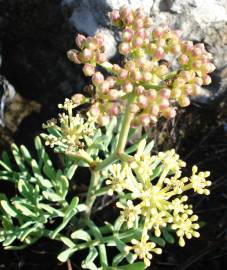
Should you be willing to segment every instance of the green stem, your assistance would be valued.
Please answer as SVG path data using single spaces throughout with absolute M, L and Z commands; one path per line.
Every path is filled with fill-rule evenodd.
M 96 239 L 86 243 L 77 244 L 76 247 L 76 251 L 89 248 L 93 246 L 97 246 L 101 244 L 105 244 L 110 243 L 114 245 L 116 242 L 113 235 L 110 236 L 102 237 L 100 240 Z M 141 236 L 141 230 L 130 229 L 127 231 L 122 233 L 116 234 L 118 240 L 122 240 L 123 242 L 127 242 L 127 243 L 131 241 L 131 239 L 136 238 L 136 237 L 139 233 Z M 61 239 L 57 239 L 55 240 L 59 240 Z
M 100 179 L 100 175 L 98 171 L 91 170 L 91 178 L 89 188 L 87 194 L 87 196 L 85 204 L 86 204 L 88 208 L 87 212 L 87 216 L 90 216 L 90 213 L 94 202 L 96 198 L 96 197 L 95 193 L 97 189 L 98 189 L 100 185 L 99 181 Z
M 124 153 L 124 151 L 127 141 L 129 131 L 131 122 L 133 118 L 134 114 L 131 110 L 131 105 L 135 100 L 136 97 L 134 93 L 133 93 L 129 96 L 124 117 L 121 129 L 118 142 L 116 149 L 116 153 L 119 154 Z
M 96 171 L 99 171 L 103 169 L 115 161 L 118 160 L 117 154 L 115 152 L 113 153 L 104 160 L 98 164 L 97 165 L 95 168 Z
M 85 162 L 86 163 L 91 167 L 93 166 L 94 162 L 94 161 L 90 156 L 88 153 L 83 150 L 79 150 L 79 151 L 75 153 L 73 152 L 68 151 L 65 153 L 69 156 Z
M 131 105 L 134 101 L 136 97 L 133 93 L 128 97 L 128 101 L 121 128 L 118 143 L 115 152 L 113 153 L 108 157 L 96 166 L 95 169 L 96 171 L 100 171 L 101 170 L 120 158 L 124 151 L 127 141 L 129 131 L 131 122 L 135 113 L 131 112 Z

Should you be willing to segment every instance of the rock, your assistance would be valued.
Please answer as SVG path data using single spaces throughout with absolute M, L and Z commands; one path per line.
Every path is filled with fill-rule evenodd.
M 5 119 L 4 115 L 6 106 L 10 103 L 15 95 L 15 91 L 14 87 L 10 84 L 6 78 L 0 74 L 0 126 L 4 127 L 5 125 Z M 2 59 L 2 47 L 0 42 L 0 67 L 1 69 Z
M 8 81 L 4 76 L 0 75 L 0 125 L 4 127 L 5 125 L 5 118 L 4 114 L 5 112 L 5 108 L 12 100 L 15 95 L 15 90 L 14 88 Z

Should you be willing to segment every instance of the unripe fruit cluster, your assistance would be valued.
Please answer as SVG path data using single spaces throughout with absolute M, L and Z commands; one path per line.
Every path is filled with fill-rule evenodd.
M 87 37 L 87 39 L 84 35 L 78 34 L 75 40 L 76 44 L 81 51 L 80 52 L 74 49 L 69 50 L 67 53 L 68 58 L 73 62 L 77 64 L 84 64 L 83 71 L 86 77 L 87 76 L 92 76 L 95 72 L 95 68 L 97 64 L 101 64 L 106 61 L 106 56 L 104 52 L 104 39 L 102 35 L 101 34 L 97 34 L 93 37 Z
M 207 52 L 203 44 L 199 43 L 194 45 L 191 41 L 185 41 L 180 38 L 180 31 L 175 31 L 171 30 L 166 26 L 161 26 L 151 29 L 151 19 L 145 15 L 144 10 L 140 8 L 132 10 L 124 5 L 120 10 L 115 10 L 109 14 L 111 20 L 114 25 L 120 27 L 122 31 L 122 41 L 119 46 L 119 52 L 125 56 L 123 65 L 112 64 L 106 61 L 103 43 L 103 39 L 100 34 L 87 38 L 81 35 L 76 36 L 76 44 L 82 51 L 70 50 L 67 55 L 74 63 L 85 63 L 83 70 L 86 76 L 92 76 L 92 81 L 96 88 L 95 93 L 95 102 L 93 101 L 89 114 L 95 116 L 95 121 L 101 125 L 106 125 L 113 115 L 117 115 L 121 112 L 124 112 L 124 106 L 128 96 L 132 94 L 136 96 L 135 102 L 131 105 L 131 109 L 134 114 L 132 125 L 137 126 L 141 125 L 147 126 L 156 122 L 159 117 L 172 118 L 176 116 L 176 102 L 182 107 L 187 107 L 190 103 L 190 96 L 194 96 L 198 95 L 203 84 L 208 85 L 212 81 L 208 74 L 214 71 L 215 67 L 211 62 L 213 56 Z M 101 72 L 96 72 L 96 65 L 98 64 L 112 74 L 106 80 Z

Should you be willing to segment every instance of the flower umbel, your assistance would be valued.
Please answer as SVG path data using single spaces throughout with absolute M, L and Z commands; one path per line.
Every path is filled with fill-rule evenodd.
M 43 128 L 47 129 L 50 134 L 41 134 L 45 140 L 46 145 L 50 145 L 51 148 L 55 148 L 56 151 L 61 152 L 68 154 L 76 153 L 79 149 L 83 149 L 86 145 L 85 144 L 85 139 L 87 139 L 86 143 L 94 136 L 95 126 L 93 122 L 88 119 L 86 119 L 79 113 L 73 116 L 73 110 L 77 105 L 76 100 L 74 103 L 73 99 L 75 100 L 75 98 L 65 100 L 64 104 L 59 104 L 59 108 L 67 112 L 60 113 L 57 119 L 53 119 L 49 120 L 46 124 L 43 124 Z
M 143 224 L 142 239 L 148 239 L 145 241 L 133 240 L 133 246 L 127 249 L 133 251 L 138 258 L 143 259 L 146 265 L 148 266 L 152 257 L 151 253 L 154 252 L 154 243 L 146 242 L 149 238 L 149 232 L 153 232 L 156 237 L 161 237 L 163 229 L 169 225 L 174 230 L 179 238 L 179 246 L 185 246 L 185 238 L 190 239 L 193 237 L 199 237 L 198 229 L 200 228 L 197 222 L 198 218 L 193 212 L 192 205 L 187 204 L 188 196 L 182 194 L 190 189 L 200 194 L 208 195 L 209 191 L 206 187 L 211 185 L 211 182 L 205 179 L 209 176 L 209 172 L 199 172 L 197 167 L 193 165 L 191 177 L 182 177 L 182 168 L 186 166 L 185 162 L 181 160 L 174 150 L 159 153 L 152 156 L 145 151 L 146 143 L 143 139 L 138 146 L 138 150 L 133 157 L 134 161 L 127 164 L 117 163 L 108 167 L 109 174 L 109 180 L 115 175 L 120 185 L 120 190 L 115 187 L 115 184 L 108 180 L 107 183 L 110 188 L 111 192 L 116 192 L 119 196 L 119 200 L 116 205 L 121 209 L 120 214 L 128 227 L 131 228 L 138 224 Z M 132 197 L 125 204 L 125 198 Z M 114 172 L 118 169 L 118 175 Z
M 185 107 L 189 105 L 191 96 L 195 96 L 200 94 L 201 85 L 207 85 L 211 83 L 210 73 L 214 71 L 215 67 L 212 62 L 212 55 L 206 51 L 205 46 L 200 43 L 194 44 L 190 41 L 182 40 L 179 30 L 172 30 L 166 26 L 152 27 L 152 21 L 145 13 L 143 9 L 131 10 L 128 6 L 124 6 L 119 10 L 115 10 L 109 14 L 111 21 L 116 27 L 120 28 L 121 34 L 121 41 L 118 47 L 120 52 L 125 58 L 122 65 L 108 63 L 105 52 L 104 40 L 99 32 L 93 37 L 87 37 L 80 35 L 76 38 L 76 43 L 80 50 L 69 50 L 68 55 L 69 59 L 76 63 L 85 63 L 83 71 L 86 76 L 92 76 L 92 81 L 96 88 L 96 100 L 89 110 L 89 115 L 96 116 L 95 121 L 101 125 L 105 125 L 109 122 L 113 115 L 119 115 L 124 107 L 124 100 L 126 100 L 129 93 L 134 93 L 136 97 L 134 104 L 134 110 L 135 116 L 132 122 L 132 126 L 148 126 L 154 124 L 160 117 L 171 118 L 175 117 L 176 113 L 176 104 Z M 103 74 L 95 71 L 97 64 L 112 74 L 105 79 Z

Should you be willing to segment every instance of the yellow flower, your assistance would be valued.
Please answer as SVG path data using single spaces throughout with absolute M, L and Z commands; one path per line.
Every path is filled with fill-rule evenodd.
M 161 229 L 162 227 L 166 227 L 167 223 L 169 223 L 173 221 L 173 218 L 169 215 L 167 211 L 160 211 L 160 212 L 156 209 L 154 208 L 150 210 L 150 214 L 148 211 L 147 215 L 151 214 L 150 215 L 149 219 L 147 219 L 147 223 L 145 220 L 146 225 L 145 223 L 146 228 L 150 230 L 153 229 L 154 229 L 154 233 L 156 237 L 160 237 L 161 235 Z
M 152 253 L 161 254 L 162 252 L 163 251 L 159 248 L 156 248 L 156 244 L 152 242 L 147 242 L 147 239 L 142 240 L 144 241 L 139 241 L 135 239 L 133 239 L 131 240 L 132 246 L 127 246 L 125 249 L 126 252 L 133 251 L 134 253 L 134 259 L 140 258 L 138 259 L 143 259 L 146 266 L 146 267 L 150 266 L 150 260 L 151 260 L 153 256 Z
M 185 237 L 188 239 L 191 239 L 193 235 L 193 237 L 198 237 L 200 236 L 199 232 L 195 231 L 199 229 L 199 224 L 195 223 L 194 222 L 198 220 L 198 216 L 194 215 L 190 216 L 186 214 L 181 214 L 183 215 L 175 215 L 174 218 L 173 222 L 172 229 L 176 230 L 176 233 L 179 238 L 179 245 L 183 247 L 185 244 L 184 236 Z
M 211 181 L 207 181 L 206 178 L 210 176 L 210 172 L 209 171 L 203 172 L 199 172 L 197 175 L 198 169 L 197 165 L 192 167 L 192 171 L 193 175 L 190 177 L 190 181 L 195 192 L 199 193 L 200 194 L 210 195 L 210 191 L 205 187 L 211 186 Z
M 122 209 L 124 210 L 119 213 L 123 216 L 123 218 L 127 223 L 128 228 L 132 228 L 133 227 L 136 220 L 141 213 L 141 211 L 139 207 L 133 205 L 133 202 L 130 200 L 128 200 L 126 204 L 126 205 L 121 204 L 123 203 L 117 202 L 116 205 L 117 207 Z
M 183 161 L 179 159 L 179 155 L 177 154 L 176 153 L 174 149 L 172 149 L 165 152 L 160 152 L 158 153 L 158 157 L 164 165 L 166 167 L 170 170 L 170 171 L 175 172 L 179 171 L 181 168 L 186 166 L 186 163 Z
M 174 215 L 176 216 L 177 215 L 180 213 L 184 213 L 190 215 L 192 215 L 193 214 L 192 207 L 191 205 L 185 204 L 183 203 L 185 202 L 189 199 L 188 198 L 187 196 L 183 196 L 180 198 L 176 198 L 173 200 L 172 201 L 170 205 L 169 206 L 169 210 L 172 210 Z

